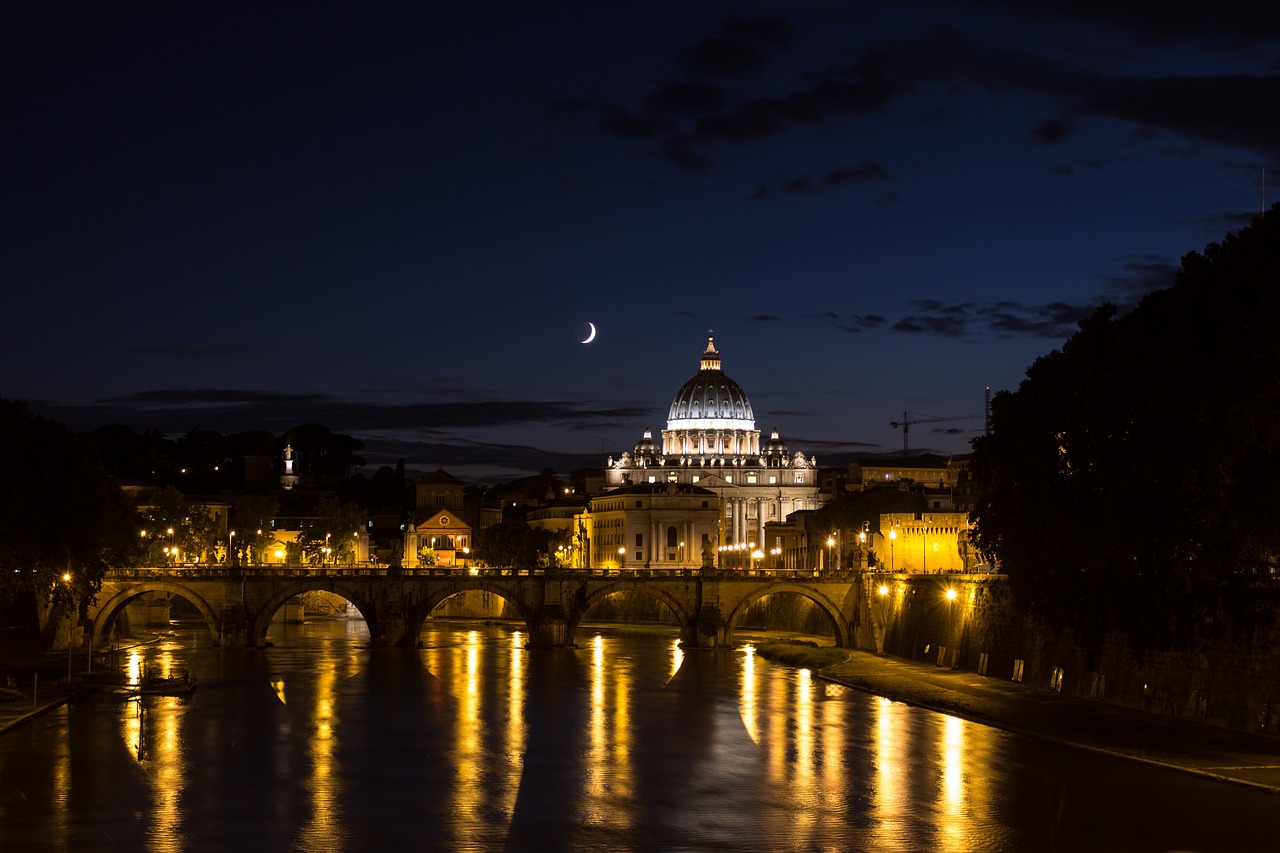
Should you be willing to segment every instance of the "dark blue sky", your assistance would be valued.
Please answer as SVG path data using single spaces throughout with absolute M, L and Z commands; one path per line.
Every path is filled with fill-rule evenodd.
M 366 439 L 368 459 L 495 478 L 588 462 L 632 446 L 646 426 L 660 431 L 674 391 L 694 373 L 711 327 L 728 373 L 748 391 L 760 430 L 773 430 L 821 463 L 901 449 L 900 416 L 975 416 L 912 428 L 912 449 L 962 453 L 981 424 L 984 387 L 1014 389 L 1032 360 L 1058 346 L 1103 299 L 1126 305 L 1170 281 L 1179 257 L 1241 226 L 1263 206 L 1263 168 L 1280 191 L 1280 11 L 1246 3 L 969 2 L 313 4 L 50 4 L 4 15 L 3 253 L 7 329 L 0 341 L 0 393 L 83 429 L 116 421 L 177 435 L 194 428 L 281 431 L 311 420 Z M 574 337 L 588 320 L 600 330 L 589 346 Z

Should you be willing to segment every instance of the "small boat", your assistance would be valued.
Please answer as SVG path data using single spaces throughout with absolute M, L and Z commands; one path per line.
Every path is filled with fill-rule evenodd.
M 136 693 L 151 695 L 184 695 L 194 692 L 198 685 L 198 680 L 186 673 L 180 676 L 158 677 L 146 677 L 135 687 Z

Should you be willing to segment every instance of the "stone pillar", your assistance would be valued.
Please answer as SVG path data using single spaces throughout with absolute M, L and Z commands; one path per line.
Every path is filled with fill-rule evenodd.
M 539 648 L 558 648 L 574 646 L 574 627 L 560 604 L 545 604 L 539 611 L 530 625 L 530 645 Z

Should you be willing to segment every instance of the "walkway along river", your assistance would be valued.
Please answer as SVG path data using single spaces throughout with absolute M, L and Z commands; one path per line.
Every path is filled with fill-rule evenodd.
M 506 626 L 428 622 L 419 649 L 371 649 L 361 620 L 330 620 L 272 628 L 270 649 L 212 649 L 202 627 L 138 649 L 116 665 L 198 674 L 201 688 L 192 698 L 94 699 L 56 710 L 0 736 L 0 845 L 5 850 L 147 849 L 155 851 L 244 849 L 641 850 L 1272 851 L 1280 834 L 1280 802 L 1271 794 L 1052 744 L 870 695 L 761 660 L 750 646 L 682 653 L 672 633 L 583 629 L 578 649 L 530 650 L 522 633 Z

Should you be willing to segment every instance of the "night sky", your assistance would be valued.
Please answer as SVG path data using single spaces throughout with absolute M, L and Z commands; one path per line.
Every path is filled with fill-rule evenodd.
M 747 390 L 759 427 L 830 466 L 856 455 L 901 452 L 900 417 L 973 417 L 913 427 L 910 449 L 962 454 L 982 425 L 984 388 L 1014 389 L 1033 359 L 1058 347 L 1103 300 L 1126 306 L 1171 281 L 1180 257 L 1241 227 L 1280 191 L 1280 8 L 1253 2 L 945 2 L 329 4 L 44 3 L 3 11 L 3 328 L 0 393 L 81 430 L 116 422 L 177 436 L 196 428 L 236 432 L 317 422 L 365 440 L 367 461 L 493 480 L 593 464 L 632 446 L 646 427 L 661 431 L 674 392 L 693 374 L 711 328 L 727 374 Z M 589 321 L 599 336 L 581 345 Z

